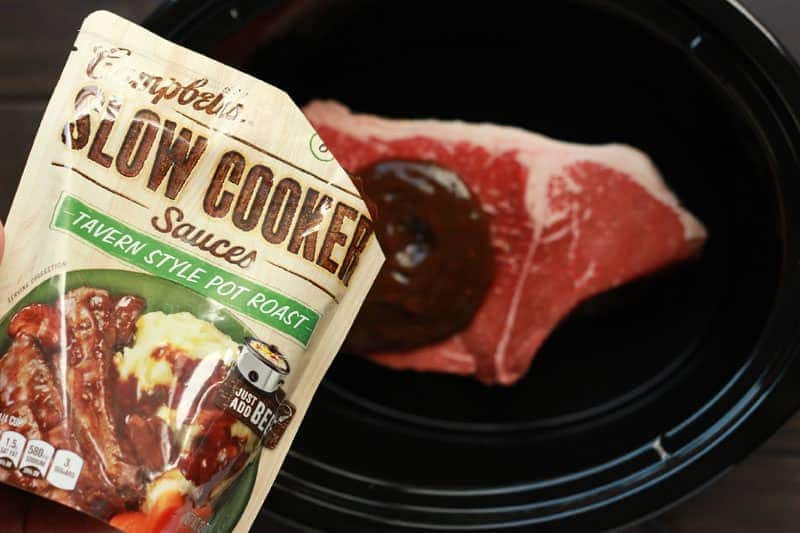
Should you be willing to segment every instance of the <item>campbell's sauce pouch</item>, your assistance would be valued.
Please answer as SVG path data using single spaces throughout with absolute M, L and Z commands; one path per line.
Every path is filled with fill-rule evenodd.
M 92 515 L 124 531 L 243 531 L 249 527 L 263 502 L 317 386 L 341 344 L 383 261 L 367 207 L 350 179 L 326 149 L 304 116 L 285 93 L 263 82 L 166 41 L 108 12 L 95 12 L 85 20 L 43 118 L 7 223 L 7 244 L 0 277 L 0 480 Z

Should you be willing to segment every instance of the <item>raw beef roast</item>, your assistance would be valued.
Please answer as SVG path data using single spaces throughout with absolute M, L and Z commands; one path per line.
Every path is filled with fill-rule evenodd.
M 392 120 L 353 113 L 336 102 L 312 102 L 304 110 L 326 144 L 344 168 L 353 173 L 384 159 L 432 161 L 457 173 L 480 200 L 484 211 L 490 216 L 490 237 L 494 252 L 494 276 L 486 298 L 466 329 L 441 342 L 404 352 L 369 354 L 370 359 L 393 368 L 472 375 L 486 384 L 512 384 L 526 373 L 538 348 L 556 326 L 581 300 L 695 254 L 707 236 L 702 224 L 681 207 L 646 154 L 624 145 L 587 146 L 560 142 L 516 128 L 431 120 Z

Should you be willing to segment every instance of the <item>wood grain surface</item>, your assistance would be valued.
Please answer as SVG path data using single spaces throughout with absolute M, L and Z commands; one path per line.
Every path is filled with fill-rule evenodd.
M 134 20 L 140 20 L 161 2 L 157 0 L 58 0 L 1 0 L 3 17 L 0 21 L 0 144 L 3 150 L 0 159 L 0 187 L 13 188 L 23 167 L 47 99 L 55 83 L 81 20 L 89 12 L 96 9 L 108 9 Z M 705 490 L 658 517 L 629 529 L 635 533 L 723 532 L 728 533 L 748 532 L 781 533 L 800 531 L 800 414 L 793 419 L 760 449 Z M 800 51 L 800 0 L 745 0 L 745 4 L 799 57 Z M 5 194 L 0 194 L 0 216 L 5 216 L 8 207 Z

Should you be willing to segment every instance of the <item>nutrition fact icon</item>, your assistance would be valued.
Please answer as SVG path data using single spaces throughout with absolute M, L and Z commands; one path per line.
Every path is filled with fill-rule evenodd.
M 55 451 L 53 446 L 46 442 L 41 440 L 30 440 L 22 456 L 22 460 L 19 468 L 22 473 L 28 476 L 36 478 L 44 478 L 51 460 Z
M 64 490 L 71 490 L 75 488 L 83 463 L 82 458 L 73 452 L 66 450 L 60 450 L 56 452 L 47 480 L 50 484 Z
M 0 466 L 7 469 L 13 469 L 18 466 L 25 446 L 26 440 L 24 436 L 17 432 L 13 431 L 5 431 L 0 438 Z
M 23 435 L 15 431 L 4 431 L 0 437 L 0 467 L 8 469 L 18 469 L 24 475 L 38 479 L 45 478 L 51 485 L 64 490 L 73 490 L 77 484 L 84 462 L 80 456 L 69 450 L 56 450 L 50 443 L 40 440 L 27 441 Z

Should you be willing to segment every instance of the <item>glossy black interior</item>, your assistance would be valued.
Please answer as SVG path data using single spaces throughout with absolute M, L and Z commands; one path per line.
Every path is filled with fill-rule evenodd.
M 723 26 L 748 23 L 725 2 L 717 2 L 718 19 L 711 21 L 682 2 L 578 1 L 552 0 L 491 5 L 456 2 L 212 2 L 201 9 L 183 3 L 152 18 L 152 27 L 287 90 L 301 105 L 314 98 L 334 98 L 359 111 L 399 117 L 430 117 L 511 124 L 570 141 L 590 143 L 625 142 L 650 153 L 681 201 L 706 224 L 711 237 L 698 259 L 587 302 L 558 328 L 539 353 L 528 376 L 511 388 L 490 388 L 467 379 L 441 375 L 391 372 L 344 353 L 337 359 L 313 403 L 268 506 L 275 513 L 316 528 L 357 530 L 373 527 L 508 527 L 535 523 L 576 525 L 568 520 L 589 511 L 598 500 L 605 506 L 657 469 L 667 476 L 683 467 L 677 459 L 699 436 L 726 429 L 723 413 L 775 365 L 773 354 L 794 350 L 794 340 L 785 335 L 768 337 L 773 349 L 764 353 L 765 326 L 775 314 L 791 239 L 787 234 L 786 172 L 798 170 L 784 146 L 796 140 L 774 125 L 780 112 L 768 109 L 771 86 Z M 701 484 L 723 467 L 717 464 L 655 497 L 642 495 L 633 506 L 595 523 L 611 526 L 649 513 Z M 720 414 L 703 418 L 713 408 Z

